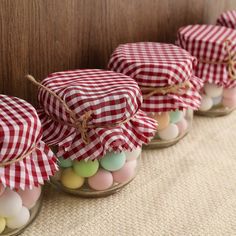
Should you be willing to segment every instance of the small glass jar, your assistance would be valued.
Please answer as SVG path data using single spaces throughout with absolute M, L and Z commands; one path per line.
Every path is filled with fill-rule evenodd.
M 24 231 L 34 220 L 38 214 L 40 210 L 42 201 L 42 191 L 40 185 L 39 187 L 35 187 L 31 189 L 19 190 L 15 191 L 8 188 L 5 189 L 1 186 L 0 195 L 0 236 L 9 236 L 18 235 Z
M 82 197 L 104 197 L 112 194 L 118 191 L 134 179 L 139 169 L 141 152 L 141 148 L 139 148 L 131 152 L 126 151 L 119 153 L 107 153 L 105 156 L 98 160 L 91 160 L 87 161 L 83 160 L 79 161 L 75 160 L 73 161 L 70 159 L 65 159 L 61 157 L 58 158 L 60 169 L 55 175 L 51 177 L 51 183 L 55 186 L 64 191 L 68 193 Z
M 207 83 L 206 85 L 205 83 L 202 93 L 202 98 L 200 107 L 196 114 L 200 115 L 213 117 L 222 116 L 226 115 L 232 112 L 236 107 L 236 88 L 223 88 L 222 86 L 218 86 L 214 84 L 211 84 Z
M 156 120 L 159 126 L 158 125 L 158 130 L 155 136 L 151 141 L 146 147 L 147 148 L 159 148 L 168 147 L 175 144 L 187 134 L 191 128 L 192 124 L 193 116 L 193 110 L 187 109 L 189 110 L 185 110 L 181 111 L 179 110 L 166 112 L 154 113 L 150 113 L 149 115 Z

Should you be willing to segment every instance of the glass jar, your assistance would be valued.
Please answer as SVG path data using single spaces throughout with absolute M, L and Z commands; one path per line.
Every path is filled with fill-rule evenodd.
M 200 115 L 213 117 L 222 116 L 226 115 L 233 111 L 236 107 L 236 88 L 223 88 L 222 86 L 218 86 L 214 84 L 211 84 L 207 83 L 206 85 L 205 83 L 202 93 L 202 98 L 200 107 L 196 114 Z
M 158 130 L 156 134 L 149 144 L 145 147 L 148 148 L 159 148 L 168 147 L 175 144 L 176 143 L 186 135 L 189 131 L 192 125 L 193 115 L 193 110 L 187 109 L 189 110 L 185 110 L 181 111 L 179 110 L 166 112 L 154 113 L 150 113 L 149 115 L 157 121 L 158 125 Z
M 73 161 L 70 159 L 65 159 L 61 157 L 58 158 L 60 169 L 51 179 L 52 184 L 65 192 L 83 197 L 102 197 L 110 195 L 118 191 L 134 179 L 139 169 L 141 152 L 141 147 L 131 152 L 126 151 L 119 153 L 107 153 L 105 156 L 98 160 L 91 160 L 87 161 L 83 160 L 79 161 L 75 160 Z
M 8 188 L 1 187 L 0 194 L 0 236 L 9 236 L 18 235 L 21 233 L 31 224 L 38 214 L 40 210 L 42 201 L 42 194 L 41 187 L 35 187 L 31 189 L 19 190 L 15 191 Z

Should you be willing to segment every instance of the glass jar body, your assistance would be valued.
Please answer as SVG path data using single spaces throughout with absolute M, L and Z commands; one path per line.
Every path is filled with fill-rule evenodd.
M 11 236 L 18 235 L 24 231 L 34 220 L 38 214 L 40 210 L 42 203 L 42 191 L 40 185 L 39 187 L 35 187 L 31 189 L 26 188 L 25 190 L 11 190 L 7 188 L 2 190 L 0 197 L 0 236 Z
M 138 171 L 140 163 L 141 155 L 141 147 L 131 152 L 112 153 L 108 153 L 103 157 L 98 160 L 91 160 L 87 161 L 85 160 L 79 161 L 75 160 L 73 161 L 69 159 L 58 158 L 59 162 L 60 169 L 55 175 L 51 177 L 51 183 L 63 191 L 68 193 L 82 197 L 104 197 L 112 194 L 122 189 L 126 185 L 134 179 Z
M 212 117 L 223 116 L 228 114 L 233 111 L 236 107 L 236 88 L 223 88 L 222 86 L 218 86 L 214 84 L 207 84 L 209 83 L 205 84 L 203 90 L 201 94 L 202 98 L 200 107 L 196 114 L 206 116 Z
M 158 124 L 158 130 L 156 134 L 149 144 L 145 147 L 148 149 L 161 148 L 168 147 L 175 144 L 187 134 L 191 128 L 192 124 L 193 116 L 193 111 L 189 109 L 190 110 L 186 110 L 180 111 L 180 110 L 164 112 L 156 113 L 151 113 L 150 116 L 156 120 Z

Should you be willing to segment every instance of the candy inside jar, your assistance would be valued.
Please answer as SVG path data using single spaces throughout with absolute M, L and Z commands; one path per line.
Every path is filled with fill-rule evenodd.
M 52 178 L 51 176 L 51 182 L 58 187 L 65 191 L 79 196 L 90 197 L 100 197 L 109 195 L 119 190 L 128 183 L 135 177 L 137 172 L 140 159 L 141 151 L 141 147 L 131 152 L 126 151 L 118 153 L 109 152 L 105 156 L 98 160 L 82 160 L 80 161 L 68 159 L 64 159 L 61 157 L 58 158 L 60 169 Z
M 236 108 L 236 88 L 223 88 L 222 86 L 218 86 L 214 84 L 210 84 L 208 83 L 204 85 L 204 86 L 201 103 L 199 110 L 198 112 L 197 110 L 197 114 L 201 115 L 212 116 L 219 116 L 228 114 Z
M 0 235 L 5 235 L 7 236 L 11 235 L 15 235 L 19 233 L 28 225 L 33 221 L 39 211 L 41 204 L 41 187 L 34 187 L 31 189 L 27 188 L 24 190 L 12 190 L 9 188 L 4 188 L 1 184 L 0 191 Z
M 153 113 L 149 114 L 150 116 L 156 120 L 159 126 L 156 135 L 148 146 L 148 148 L 165 147 L 171 146 L 177 142 L 186 135 L 191 127 L 193 116 L 193 111 L 189 109 L 190 110 L 178 110 L 166 112 Z

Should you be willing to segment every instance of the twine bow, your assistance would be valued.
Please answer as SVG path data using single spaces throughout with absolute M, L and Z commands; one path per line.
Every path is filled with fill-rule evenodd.
M 226 51 L 227 55 L 226 59 L 222 61 L 212 61 L 208 60 L 198 59 L 199 62 L 209 64 L 215 65 L 219 65 L 223 64 L 227 66 L 227 71 L 230 79 L 236 80 L 236 52 L 230 50 L 230 45 L 231 41 L 227 39 L 227 40 L 224 41 L 224 47 Z
M 150 97 L 156 94 L 160 94 L 165 95 L 168 93 L 172 93 L 181 95 L 192 87 L 192 85 L 190 81 L 185 81 L 185 82 L 178 84 L 165 87 L 151 87 L 141 86 L 141 90 L 143 93 L 143 98 L 145 99 Z
M 88 123 L 90 118 L 93 113 L 92 111 L 85 112 L 81 117 L 80 115 L 80 119 L 78 119 L 76 113 L 72 110 L 71 110 L 63 99 L 50 89 L 39 82 L 32 76 L 30 75 L 26 75 L 26 78 L 38 86 L 45 90 L 61 102 L 61 103 L 64 107 L 68 113 L 72 121 L 72 123 L 65 122 L 55 119 L 52 117 L 50 118 L 61 124 L 66 125 L 73 127 L 80 132 L 82 140 L 86 144 L 90 143 L 90 140 L 88 134 L 88 129 L 95 128 L 109 128 L 116 127 L 127 122 L 132 119 L 135 114 L 132 116 L 122 121 L 113 123 L 114 124 L 100 125 L 89 125 Z
M 74 111 L 70 109 L 64 100 L 54 92 L 47 87 L 38 82 L 34 77 L 30 75 L 26 75 L 26 78 L 32 82 L 36 85 L 44 89 L 45 90 L 60 101 L 68 113 L 72 121 L 72 123 L 65 123 L 61 121 L 57 120 L 56 121 L 62 124 L 65 124 L 71 126 L 80 131 L 82 139 L 86 145 L 87 144 L 90 142 L 87 131 L 89 127 L 88 125 L 88 121 L 93 113 L 90 111 L 87 112 L 83 115 L 82 115 L 80 119 L 78 119 Z
M 227 66 L 228 74 L 230 78 L 235 80 L 236 78 L 236 52 L 230 51 L 230 50 L 229 46 L 230 42 L 231 41 L 227 40 L 225 42 L 225 48 L 227 52 L 228 56 L 228 59 L 227 57 L 226 62 Z

